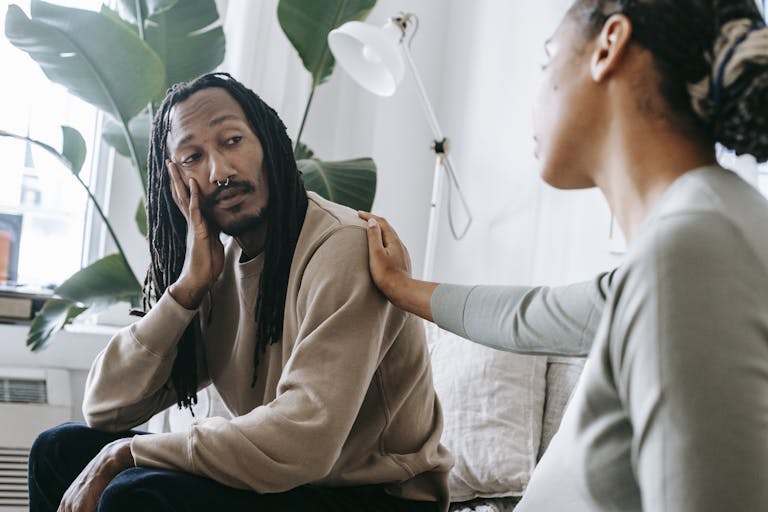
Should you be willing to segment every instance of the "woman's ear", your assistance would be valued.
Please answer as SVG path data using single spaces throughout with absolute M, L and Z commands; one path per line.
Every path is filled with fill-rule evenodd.
M 632 34 L 632 25 L 630 20 L 623 14 L 615 14 L 606 21 L 598 38 L 596 47 L 591 60 L 591 74 L 593 79 L 597 82 L 602 82 L 612 71 L 616 69 L 624 55 Z

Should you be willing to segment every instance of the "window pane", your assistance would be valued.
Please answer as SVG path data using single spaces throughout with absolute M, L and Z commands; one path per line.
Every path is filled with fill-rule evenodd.
M 33 145 L 17 140 L 0 138 L 0 157 L 3 163 L 3 185 L 0 189 L 0 277 L 35 285 L 58 284 L 81 267 L 87 203 L 86 193 L 66 168 L 51 155 Z M 89 154 L 80 175 L 87 184 L 90 178 L 96 139 L 97 112 L 93 107 L 68 94 L 65 88 L 50 82 L 36 63 L 25 52 L 14 48 L 3 35 L 0 39 L 0 62 L 8 72 L 0 83 L 0 129 L 31 137 L 57 148 L 61 147 L 61 125 L 69 125 L 79 130 L 86 140 Z M 29 14 L 29 0 L 16 1 L 0 0 L 0 25 L 4 26 L 8 4 L 15 3 Z M 75 2 L 54 2 L 98 10 L 101 1 L 87 0 Z

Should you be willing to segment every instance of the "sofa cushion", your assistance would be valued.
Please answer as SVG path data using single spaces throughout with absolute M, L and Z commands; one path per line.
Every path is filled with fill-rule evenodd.
M 540 459 L 560 425 L 564 412 L 583 369 L 585 359 L 573 357 L 548 357 L 546 377 L 546 392 L 542 431 L 542 437 L 538 457 Z
M 500 351 L 469 342 L 449 332 L 430 327 L 429 339 L 435 387 L 443 407 L 445 425 L 442 443 L 455 455 L 456 463 L 448 478 L 452 501 L 465 501 L 481 497 L 519 496 L 523 493 L 537 460 L 542 430 L 547 356 L 526 356 Z

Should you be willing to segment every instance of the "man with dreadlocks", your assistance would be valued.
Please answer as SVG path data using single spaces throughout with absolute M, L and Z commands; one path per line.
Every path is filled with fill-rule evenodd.
M 116 335 L 94 363 L 87 381 L 83 410 L 89 426 L 66 424 L 41 434 L 30 455 L 30 510 L 147 511 L 159 510 L 358 511 L 419 511 L 448 510 L 447 474 L 452 458 L 440 444 L 442 416 L 433 388 L 423 328 L 417 319 L 391 306 L 370 281 L 365 226 L 352 211 L 305 191 L 283 122 L 259 97 L 227 74 L 213 73 L 171 88 L 154 118 L 149 160 L 148 222 L 151 263 L 144 286 L 145 316 Z M 172 404 L 193 408 L 197 391 L 212 382 L 235 418 L 202 418 L 184 432 L 141 435 L 129 430 Z M 233 237 L 223 245 L 219 233 Z

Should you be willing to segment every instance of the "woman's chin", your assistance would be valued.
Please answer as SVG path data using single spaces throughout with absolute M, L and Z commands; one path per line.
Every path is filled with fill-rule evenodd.
M 554 166 L 542 165 L 540 172 L 541 179 L 553 188 L 564 190 L 584 189 L 594 187 L 595 185 L 592 179 L 574 171 L 564 166 Z

